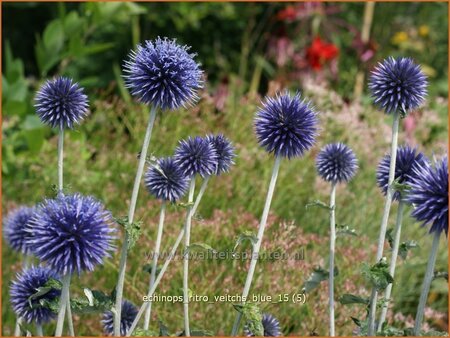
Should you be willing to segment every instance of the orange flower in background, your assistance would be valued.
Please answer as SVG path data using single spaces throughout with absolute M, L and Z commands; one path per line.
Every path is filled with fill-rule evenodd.
M 325 63 L 336 58 L 339 53 L 339 50 L 337 46 L 331 43 L 323 42 L 318 35 L 313 41 L 310 47 L 307 48 L 306 54 L 307 60 L 310 66 L 315 70 L 320 70 Z

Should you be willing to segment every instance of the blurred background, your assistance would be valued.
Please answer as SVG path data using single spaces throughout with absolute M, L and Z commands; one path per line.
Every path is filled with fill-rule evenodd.
M 298 90 L 311 100 L 320 113 L 321 133 L 316 147 L 303 158 L 282 163 L 263 246 L 264 250 L 292 253 L 305 249 L 305 261 L 260 261 L 255 274 L 253 293 L 273 295 L 298 292 L 316 266 L 326 267 L 328 254 L 328 213 L 319 207 L 306 210 L 305 205 L 315 199 L 327 201 L 330 188 L 315 175 L 314 159 L 320 147 L 329 142 L 342 140 L 354 149 L 360 161 L 359 174 L 346 186 L 339 186 L 337 194 L 337 222 L 357 229 L 358 237 L 339 237 L 337 245 L 336 297 L 348 292 L 366 297 L 371 291 L 361 275 L 362 262 L 373 263 L 384 198 L 376 186 L 375 172 L 378 161 L 389 150 L 391 119 L 373 107 L 367 88 L 367 76 L 376 63 L 387 56 L 410 56 L 420 63 L 429 80 L 429 96 L 425 106 L 403 120 L 399 142 L 417 146 L 429 156 L 438 158 L 447 152 L 448 84 L 448 3 L 301 3 L 2 3 L 2 32 L 2 138 L 2 205 L 3 215 L 21 204 L 32 205 L 53 194 L 52 187 L 56 182 L 56 133 L 40 123 L 33 107 L 34 94 L 45 79 L 58 75 L 69 76 L 86 88 L 90 103 L 90 115 L 80 126 L 66 134 L 65 153 L 65 182 L 70 190 L 97 196 L 118 218 L 126 214 L 149 109 L 136 103 L 125 88 L 122 77 L 122 65 L 131 49 L 144 40 L 167 36 L 192 47 L 205 72 L 206 80 L 199 104 L 191 109 L 158 115 L 150 148 L 154 156 L 170 155 L 180 139 L 192 135 L 223 132 L 235 143 L 238 155 L 235 168 L 228 175 L 212 180 L 200 206 L 201 217 L 193 225 L 191 242 L 204 242 L 221 251 L 232 250 L 238 235 L 247 230 L 256 231 L 269 180 L 273 158 L 259 148 L 253 133 L 252 118 L 262 98 L 283 89 Z M 411 219 L 407 207 L 402 240 L 416 240 L 420 246 L 411 251 L 406 260 L 399 260 L 389 316 L 390 323 L 401 328 L 412 326 L 431 241 L 427 231 Z M 274 314 L 280 321 L 285 335 L 327 335 L 327 283 L 323 283 L 309 294 L 305 305 L 287 303 L 262 305 L 263 311 Z M 147 263 L 145 254 L 153 248 L 159 204 L 142 188 L 139 198 L 137 216 L 143 223 L 144 234 L 129 256 L 125 296 L 138 305 L 147 287 L 149 275 L 142 268 Z M 193 291 L 198 294 L 219 295 L 241 293 L 246 274 L 246 262 L 220 260 L 191 262 L 190 278 Z M 231 303 L 192 303 L 192 327 L 220 335 L 229 335 L 235 314 Z M 21 266 L 19 256 L 3 242 L 2 335 L 12 335 L 15 319 L 9 301 L 9 283 Z M 74 278 L 72 292 L 75 297 L 83 297 L 84 286 L 108 292 L 113 289 L 117 278 L 118 253 L 93 273 Z M 426 314 L 426 329 L 447 330 L 448 314 L 447 279 L 433 281 Z M 172 334 L 182 329 L 182 304 L 157 303 L 153 308 L 152 330 L 158 331 L 157 318 L 165 323 Z M 350 317 L 365 319 L 365 307 L 338 305 L 336 330 L 339 335 L 352 335 L 356 326 Z M 174 261 L 158 289 L 161 294 L 181 295 L 181 261 Z M 182 224 L 184 209 L 172 205 L 167 218 L 163 249 L 170 248 Z M 101 335 L 100 314 L 75 316 L 77 334 Z M 442 239 L 436 270 L 447 271 L 446 239 Z M 393 227 L 397 207 L 394 203 L 389 224 Z M 239 248 L 250 252 L 249 242 Z

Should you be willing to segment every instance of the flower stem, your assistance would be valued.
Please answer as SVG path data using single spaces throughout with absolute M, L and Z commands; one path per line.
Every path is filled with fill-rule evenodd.
M 244 288 L 242 294 L 242 299 L 245 300 L 248 296 L 257 262 L 259 252 L 261 245 L 266 224 L 274 191 L 278 175 L 281 160 L 281 156 L 276 156 L 274 164 L 271 178 L 263 212 L 259 226 L 257 237 L 257 241 L 254 246 L 250 264 Z M 242 313 L 239 312 L 236 317 L 233 327 L 231 336 L 235 336 L 239 329 L 240 324 L 242 317 Z
M 58 165 L 57 163 L 58 169 L 58 191 L 60 194 L 63 190 L 63 156 L 64 136 L 64 129 L 60 127 L 58 138 Z
M 128 214 L 128 222 L 132 223 L 134 219 L 134 215 L 141 181 L 146 161 L 147 153 L 151 137 L 153 127 L 156 115 L 156 108 L 152 106 L 148 123 L 140 156 L 138 167 L 135 178 Z M 127 232 L 125 230 L 125 236 L 121 251 L 118 280 L 116 288 L 116 299 L 114 315 L 114 336 L 120 336 L 121 309 L 122 307 L 123 289 L 125 278 L 126 263 L 127 259 L 129 240 Z
M 73 337 L 75 336 L 74 327 L 73 323 L 71 307 L 70 298 L 70 292 L 69 290 L 67 291 L 68 295 L 68 299 L 66 303 L 67 323 L 68 323 L 69 333 L 70 336 Z
M 192 217 L 196 215 L 195 214 L 194 210 L 196 211 L 203 195 L 205 191 L 210 178 L 210 176 L 206 176 L 203 181 L 198 194 L 196 200 L 192 209 Z
M 190 243 L 190 234 L 192 214 L 193 207 L 188 206 L 184 228 L 185 229 L 184 234 L 185 242 L 184 240 L 185 250 L 183 260 L 183 298 L 184 320 L 184 324 L 185 336 L 190 337 L 189 314 L 189 294 L 188 281 L 189 259 L 189 254 L 188 250 Z M 195 177 L 192 177 L 191 180 L 188 200 L 188 204 L 191 204 L 193 201 L 195 186 Z
M 68 273 L 62 278 L 62 287 L 60 300 L 57 320 L 57 324 L 55 332 L 55 336 L 57 337 L 61 337 L 63 330 L 65 314 L 67 306 L 68 305 L 66 305 L 69 300 L 69 291 L 71 275 L 72 274 Z
M 40 337 L 44 336 L 43 335 L 43 331 L 42 324 L 36 324 L 36 335 Z
M 23 321 L 21 317 L 17 317 L 16 322 L 14 333 L 15 338 L 16 337 L 21 336 L 21 329 L 22 321 Z M 32 260 L 32 257 L 28 255 L 23 255 L 22 262 L 22 269 L 24 270 L 28 268 Z
M 153 254 L 153 258 L 151 270 L 151 275 L 149 285 L 149 290 L 150 290 L 155 281 L 156 275 L 157 264 L 159 256 L 162 237 L 164 225 L 166 203 L 167 202 L 163 201 L 161 207 L 160 215 L 157 233 L 157 237 L 155 247 Z M 150 306 L 146 309 L 144 321 L 144 330 L 148 330 L 150 321 L 151 313 L 151 302 Z
M 178 236 L 172 248 L 170 253 L 161 269 L 161 270 L 151 288 L 147 295 L 149 299 L 154 293 L 170 263 L 174 258 L 179 245 L 184 236 L 185 231 L 185 227 L 182 227 Z M 127 337 L 131 336 L 136 328 L 138 323 L 140 319 L 144 313 L 147 307 L 149 307 L 152 301 L 145 301 L 141 306 L 135 318 L 126 335 Z M 196 206 L 198 206 L 200 202 L 202 196 L 199 192 L 191 212 L 193 216 L 196 212 Z
M 388 183 L 388 187 L 386 195 L 383 215 L 380 228 L 380 232 L 377 249 L 376 262 L 379 262 L 383 255 L 383 252 L 385 240 L 387 226 L 394 190 L 392 185 L 395 178 L 395 172 L 397 149 L 400 112 L 394 112 L 393 116 L 392 137 L 391 144 L 390 165 Z M 375 329 L 375 322 L 377 298 L 377 291 L 375 287 L 372 287 L 372 291 L 370 299 L 370 306 L 368 318 L 368 336 L 373 336 Z
M 433 239 L 432 246 L 424 279 L 418 306 L 415 320 L 414 331 L 414 336 L 419 336 L 421 329 L 424 315 L 424 311 L 428 296 L 430 288 L 434 275 L 434 270 L 437 254 L 437 250 L 439 245 L 440 233 L 439 231 L 436 231 Z
M 330 247 L 329 270 L 329 302 L 330 334 L 331 338 L 335 336 L 335 325 L 334 302 L 334 266 L 335 250 L 336 234 L 335 211 L 336 182 L 333 182 L 331 187 L 330 200 Z
M 22 317 L 17 317 L 15 328 L 14 335 L 14 337 L 18 337 L 21 336 L 21 325 L 23 320 Z
M 390 265 L 389 270 L 389 274 L 394 278 L 400 242 L 403 213 L 405 202 L 400 200 L 398 208 L 397 215 L 396 223 L 394 231 L 394 240 Z M 391 294 L 393 285 L 392 283 L 387 286 L 385 293 L 385 301 L 382 308 L 380 318 L 378 325 L 378 331 L 381 331 L 383 323 L 385 322 L 388 308 L 389 301 Z

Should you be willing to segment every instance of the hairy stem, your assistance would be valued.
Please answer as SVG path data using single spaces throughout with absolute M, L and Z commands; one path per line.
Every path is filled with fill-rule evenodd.
M 383 215 L 380 228 L 380 233 L 378 241 L 377 253 L 376 258 L 376 262 L 379 262 L 383 256 L 383 252 L 385 240 L 387 225 L 394 192 L 392 185 L 395 178 L 395 172 L 397 149 L 400 112 L 395 112 L 393 116 L 393 121 L 392 132 L 390 165 L 388 183 L 388 187 L 386 195 Z M 373 336 L 375 332 L 375 322 L 377 298 L 377 290 L 373 286 L 370 299 L 370 306 L 368 318 L 368 336 Z
M 157 233 L 157 237 L 155 247 L 153 254 L 153 258 L 151 270 L 151 275 L 149 285 L 149 291 L 153 285 L 156 278 L 156 274 L 157 264 L 160 252 L 161 243 L 164 225 L 166 203 L 167 202 L 163 201 L 161 207 L 160 215 Z M 151 302 L 150 306 L 146 309 L 144 321 L 144 330 L 148 330 L 150 321 L 151 313 Z
M 132 223 L 134 219 L 134 215 L 139 191 L 140 184 L 142 177 L 146 160 L 148 149 L 150 142 L 153 127 L 156 115 L 156 108 L 152 107 L 150 111 L 150 115 L 143 143 L 135 179 L 128 213 L 128 222 Z M 127 232 L 125 230 L 125 236 L 121 250 L 118 280 L 116 288 L 116 298 L 114 318 L 114 336 L 120 336 L 120 330 L 121 314 L 123 295 L 123 289 L 125 278 L 127 256 L 128 252 L 129 240 Z
M 58 171 L 58 191 L 62 193 L 63 187 L 63 156 L 64 136 L 64 129 L 60 128 L 58 136 L 58 165 L 57 163 Z
M 67 305 L 68 300 L 69 302 L 69 291 L 70 285 L 71 275 L 72 274 L 68 273 L 62 278 L 62 287 L 60 300 L 56 327 L 55 334 L 56 337 L 61 337 L 63 331 L 64 321 Z
M 330 332 L 330 336 L 335 337 L 335 325 L 334 302 L 334 264 L 335 250 L 336 234 L 335 211 L 335 202 L 336 188 L 336 184 L 337 183 L 333 182 L 331 187 L 330 200 L 330 247 L 329 270 L 329 317 L 330 321 L 329 326 Z
M 264 208 L 259 226 L 257 237 L 257 241 L 254 245 L 250 264 L 244 288 L 242 294 L 242 298 L 243 300 L 247 298 L 249 293 L 254 273 L 258 259 L 259 252 L 261 245 L 266 224 L 275 187 L 278 175 L 281 160 L 281 156 L 276 156 L 273 168 Z M 239 329 L 240 324 L 242 317 L 242 313 L 239 312 L 236 317 L 233 327 L 231 336 L 235 336 Z
M 440 232 L 436 231 L 433 239 L 432 246 L 424 279 L 418 306 L 415 320 L 414 331 L 414 336 L 419 336 L 421 329 L 424 316 L 424 311 L 426 304 L 430 288 L 434 275 L 434 269 L 437 256 L 437 251 L 439 244 Z
M 184 233 L 185 239 L 184 243 L 185 249 L 183 260 L 183 300 L 184 320 L 184 324 L 185 336 L 190 337 L 189 314 L 189 292 L 188 281 L 189 259 L 189 254 L 188 250 L 190 243 L 190 234 L 192 214 L 193 207 L 188 206 L 184 228 L 185 229 Z M 195 177 L 191 178 L 188 200 L 189 206 L 193 201 L 195 186 Z
M 389 274 L 394 278 L 400 242 L 403 213 L 405 202 L 400 200 L 398 208 L 397 215 L 396 223 L 394 231 L 394 240 L 390 265 L 389 270 Z M 387 286 L 385 293 L 385 301 L 381 310 L 380 319 L 378 323 L 378 331 L 381 331 L 383 323 L 385 322 L 388 308 L 389 302 L 391 295 L 393 285 L 392 283 Z

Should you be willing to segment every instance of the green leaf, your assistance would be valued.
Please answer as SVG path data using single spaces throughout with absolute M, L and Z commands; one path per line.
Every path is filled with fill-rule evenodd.
M 74 11 L 72 11 L 66 15 L 64 19 L 64 31 L 65 35 L 70 36 L 79 32 L 79 31 L 82 27 L 84 23 L 84 19 L 79 17 L 78 12 Z
M 319 286 L 321 282 L 327 280 L 329 277 L 329 271 L 326 270 L 319 266 L 315 268 L 314 269 L 312 273 L 302 287 L 302 292 L 307 293 L 308 293 Z M 335 267 L 334 274 L 336 277 L 339 273 L 337 267 Z
M 170 336 L 170 334 L 168 328 L 162 320 L 158 320 L 159 330 L 159 336 L 166 337 Z
M 143 267 L 143 271 L 148 273 L 151 274 L 152 270 L 152 264 L 145 264 Z M 157 266 L 156 269 L 156 275 L 158 275 L 161 269 Z
M 355 229 L 351 229 L 348 225 L 343 224 L 341 225 L 336 225 L 336 235 L 337 237 L 342 236 L 346 236 L 346 235 L 350 236 L 354 236 L 357 237 L 358 235 Z
M 125 217 L 119 218 L 114 218 L 116 222 L 120 225 L 124 227 L 127 234 L 128 240 L 128 250 L 131 250 L 134 246 L 138 240 L 142 233 L 142 229 L 141 228 L 142 222 L 137 222 L 129 223 L 128 218 L 126 215 Z
M 399 182 L 400 178 L 397 179 L 392 182 L 392 187 L 395 191 L 400 193 L 400 195 L 403 195 L 408 192 L 411 188 L 408 184 L 400 183 Z
M 61 49 L 63 45 L 64 41 L 64 28 L 62 23 L 60 19 L 55 19 L 48 24 L 43 33 L 43 43 L 46 50 L 50 51 L 56 55 Z
M 61 290 L 62 288 L 62 283 L 56 279 L 50 278 L 44 285 L 36 289 L 36 292 L 29 297 L 28 296 L 28 301 L 31 308 L 33 307 L 33 305 L 32 301 L 43 296 L 53 290 Z
M 95 313 L 102 313 L 108 311 L 112 309 L 114 305 L 114 300 L 108 295 L 101 291 L 95 290 L 91 290 L 88 288 L 84 288 L 84 293 L 87 297 L 82 299 L 76 298 L 71 298 L 71 307 L 74 313 L 84 314 Z
M 441 272 L 435 271 L 434 273 L 433 280 L 439 279 L 443 279 L 447 280 L 448 283 L 448 272 Z
M 388 270 L 389 268 L 386 262 L 385 257 L 379 261 L 379 262 L 372 266 L 370 266 L 364 263 L 362 267 L 362 273 L 364 277 L 371 285 L 373 287 L 377 289 L 377 291 L 382 291 L 390 284 L 394 281 L 393 277 L 389 274 Z
M 260 309 L 258 305 L 254 303 L 245 303 L 243 304 L 233 304 L 233 306 L 238 312 L 242 313 L 245 322 L 249 331 L 252 332 L 256 336 L 264 336 L 264 329 L 262 323 L 262 314 Z
M 314 200 L 314 201 L 307 204 L 305 205 L 306 209 L 310 208 L 311 207 L 318 207 L 329 210 L 330 211 L 334 209 L 335 208 L 332 208 L 327 204 L 319 200 Z
M 235 252 L 237 248 L 243 242 L 249 240 L 251 243 L 253 247 L 257 242 L 257 237 L 253 232 L 249 231 L 245 231 L 241 234 L 240 234 L 236 240 L 235 246 L 234 246 L 232 251 Z
M 204 243 L 194 243 L 190 245 L 185 249 L 184 254 L 185 255 L 189 254 L 191 251 L 196 250 L 203 250 L 210 251 L 214 253 L 218 252 L 209 245 Z
M 345 305 L 352 304 L 361 304 L 368 305 L 370 301 L 369 300 L 368 298 L 364 298 L 356 295 L 350 294 L 343 294 L 338 300 L 341 304 Z
M 413 240 L 409 240 L 400 244 L 398 253 L 400 257 L 404 260 L 406 260 L 407 256 L 408 253 L 410 249 L 416 248 L 418 247 L 418 243 L 417 242 Z
M 393 248 L 394 244 L 394 239 L 392 235 L 392 234 L 394 230 L 393 228 L 388 228 L 390 229 L 387 229 L 385 238 L 386 238 L 389 244 L 391 249 Z

